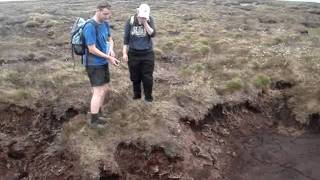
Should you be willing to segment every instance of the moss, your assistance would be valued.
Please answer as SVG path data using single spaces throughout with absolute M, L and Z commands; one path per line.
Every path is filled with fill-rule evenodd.
M 200 43 L 204 45 L 209 46 L 210 44 L 209 39 L 207 38 L 202 38 L 201 40 L 200 38 Z
M 164 44 L 163 49 L 166 50 L 173 50 L 175 46 L 175 43 L 172 41 L 168 41 L 168 42 Z
M 10 71 L 6 73 L 3 79 L 3 81 L 9 82 L 13 84 L 14 86 L 18 87 L 22 87 L 27 85 L 27 84 L 24 79 L 27 76 L 25 75 L 23 76 L 22 74 L 17 72 L 18 71 Z
M 271 82 L 270 77 L 262 74 L 258 75 L 257 75 L 254 80 L 254 85 L 258 88 L 264 89 L 268 87 L 269 86 Z
M 202 63 L 196 63 L 191 66 L 192 70 L 194 70 L 196 72 L 200 72 L 204 70 L 205 68 L 204 64 Z
M 187 65 L 182 67 L 181 71 L 180 71 L 182 75 L 182 76 L 187 77 L 189 77 L 193 75 L 191 74 L 202 72 L 204 71 L 206 67 L 206 63 L 195 63 L 193 64 L 192 64 L 188 66 Z
M 165 142 L 160 145 L 163 149 L 166 156 L 170 158 L 174 158 L 179 157 L 179 153 L 178 153 L 180 150 L 177 145 L 171 142 Z
M 204 56 L 208 54 L 210 50 L 210 47 L 207 45 L 205 45 L 201 43 L 196 43 L 198 44 L 194 45 L 191 51 L 193 55 L 197 55 Z
M 180 70 L 182 76 L 185 77 L 190 77 L 193 73 L 187 66 L 183 68 Z
M 320 28 L 311 28 L 309 29 L 308 30 L 308 31 L 311 37 L 316 37 L 320 38 Z
M 237 77 L 238 78 L 233 78 L 233 79 L 227 82 L 225 89 L 228 92 L 233 92 L 238 91 L 244 88 L 244 82 L 241 80 L 243 79 L 241 79 Z
M 15 96 L 15 98 L 20 99 L 26 99 L 30 96 L 30 92 L 29 92 L 25 89 L 19 89 L 17 90 L 16 90 L 14 94 Z
M 200 51 L 199 51 L 202 56 L 208 55 L 210 51 L 210 47 L 206 45 L 204 45 L 200 47 Z
M 221 45 L 222 45 L 221 42 L 220 43 L 217 39 L 213 38 L 210 38 L 212 39 L 208 40 L 208 45 L 213 52 L 217 54 L 221 53 L 222 52 Z

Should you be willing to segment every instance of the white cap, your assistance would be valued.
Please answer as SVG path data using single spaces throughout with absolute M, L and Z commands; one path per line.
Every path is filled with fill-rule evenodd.
M 150 7 L 146 4 L 141 4 L 137 10 L 138 10 L 138 17 L 143 17 L 149 19 L 150 11 Z

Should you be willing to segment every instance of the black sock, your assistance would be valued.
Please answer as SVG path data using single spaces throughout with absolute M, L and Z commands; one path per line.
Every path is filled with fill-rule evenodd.
M 102 109 L 100 107 L 98 114 L 101 115 L 102 115 Z

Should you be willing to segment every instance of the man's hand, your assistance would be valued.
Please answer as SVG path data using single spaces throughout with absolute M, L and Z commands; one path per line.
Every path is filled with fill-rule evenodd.
M 114 57 L 110 56 L 109 55 L 108 61 L 115 66 L 119 66 L 120 64 L 119 65 L 120 61 Z

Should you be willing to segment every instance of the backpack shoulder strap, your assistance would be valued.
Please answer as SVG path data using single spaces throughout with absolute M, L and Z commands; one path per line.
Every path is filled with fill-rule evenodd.
M 132 16 L 130 18 L 130 25 L 133 25 L 134 23 L 134 18 L 136 17 Z
M 87 24 L 91 24 L 95 27 L 96 41 L 97 44 L 95 45 L 97 46 L 99 45 L 100 47 L 97 36 L 98 34 L 98 23 L 96 23 L 94 19 L 90 18 L 92 19 L 87 20 L 85 24 L 83 25 L 83 29 Z M 88 49 L 86 45 L 85 44 L 85 38 L 83 37 L 83 45 L 85 49 Z M 85 54 L 86 56 L 86 63 L 88 63 L 88 54 L 89 52 Z M 86 64 L 84 62 L 83 56 L 81 56 L 81 60 L 82 64 Z M 83 32 L 82 35 L 83 36 Z
M 95 28 L 96 39 L 98 39 L 97 37 L 98 33 L 98 28 L 99 24 L 93 19 L 89 19 L 89 21 L 88 19 L 85 25 L 88 23 L 92 24 Z M 99 43 L 98 40 L 97 41 L 97 43 Z
M 96 20 L 90 19 L 88 20 L 87 20 L 86 24 L 89 23 L 93 25 L 95 28 L 97 32 L 98 27 L 98 23 L 96 22 L 94 21 Z

